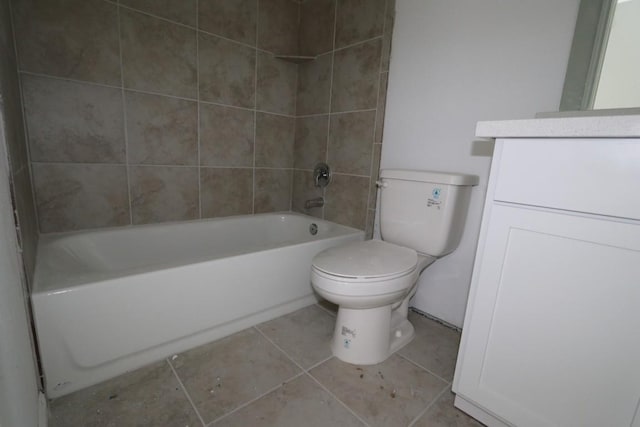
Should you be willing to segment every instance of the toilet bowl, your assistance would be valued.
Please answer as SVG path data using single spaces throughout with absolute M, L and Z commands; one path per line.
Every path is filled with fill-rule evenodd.
M 415 334 L 413 327 L 407 318 L 409 301 L 417 289 L 417 280 L 421 272 L 438 258 L 452 252 L 458 244 L 461 236 L 469 200 L 470 186 L 478 183 L 475 176 L 411 170 L 383 170 L 380 175 L 381 201 L 381 233 L 384 240 L 370 240 L 327 249 L 314 257 L 311 269 L 311 280 L 314 290 L 323 298 L 339 306 L 331 346 L 332 354 L 346 362 L 365 365 L 380 363 L 412 340 Z
M 363 242 L 357 242 L 322 252 L 315 257 L 312 267 L 312 284 L 317 293 L 325 299 L 339 306 L 331 347 L 333 354 L 342 360 L 360 364 L 375 364 L 383 361 L 391 354 L 410 342 L 414 335 L 414 329 L 407 319 L 409 299 L 417 289 L 415 285 L 420 271 L 433 262 L 435 258 L 418 254 L 413 250 L 378 240 L 370 240 Z

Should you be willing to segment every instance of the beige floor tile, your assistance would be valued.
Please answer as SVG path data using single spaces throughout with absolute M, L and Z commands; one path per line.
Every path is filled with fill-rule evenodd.
M 281 352 L 254 329 L 247 329 L 236 334 L 180 354 L 170 360 L 206 424 L 243 404 L 257 397 L 297 374 L 301 371 Z
M 381 364 L 366 366 L 351 365 L 334 358 L 309 371 L 311 375 L 372 426 L 406 426 L 444 389 L 446 383 L 398 356 L 394 355 Z
M 318 302 L 318 306 L 319 306 L 335 316 L 336 316 L 339 308 L 339 306 L 326 300 L 320 300 L 322 301 Z
M 365 425 L 360 421 L 329 394 L 320 387 L 308 376 L 305 375 L 297 378 L 217 423 L 213 427 L 234 427 L 238 426 L 269 427 L 275 426 L 282 427 L 314 427 L 339 426 L 344 427 Z
M 454 407 L 453 403 L 455 394 L 447 390 L 437 401 L 412 427 L 481 427 L 483 425 L 463 412 Z
M 99 426 L 201 426 L 200 422 L 168 364 L 164 361 L 57 399 L 50 404 L 50 414 L 49 423 L 50 427 Z
M 331 356 L 330 341 L 334 328 L 335 318 L 319 307 L 312 305 L 290 314 L 259 325 L 258 328 L 288 354 L 294 360 L 306 369 Z
M 433 373 L 449 381 L 453 379 L 458 348 L 460 340 L 460 333 L 414 312 L 409 312 L 409 320 L 415 326 L 416 336 L 413 341 L 399 351 L 399 354 L 424 367 Z

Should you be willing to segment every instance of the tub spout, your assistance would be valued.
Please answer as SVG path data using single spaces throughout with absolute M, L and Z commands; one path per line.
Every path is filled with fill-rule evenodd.
M 321 207 L 324 206 L 324 198 L 322 197 L 317 197 L 319 198 L 310 199 L 305 201 L 304 207 L 305 209 L 309 209 L 317 207 Z

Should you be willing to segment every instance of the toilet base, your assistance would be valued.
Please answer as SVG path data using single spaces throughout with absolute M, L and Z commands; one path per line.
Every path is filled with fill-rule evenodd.
M 339 307 L 331 347 L 334 356 L 348 363 L 360 365 L 368 365 L 380 363 L 385 360 L 392 354 L 410 342 L 415 334 L 413 325 L 407 319 L 405 310 L 392 310 L 392 305 L 368 309 L 351 309 Z

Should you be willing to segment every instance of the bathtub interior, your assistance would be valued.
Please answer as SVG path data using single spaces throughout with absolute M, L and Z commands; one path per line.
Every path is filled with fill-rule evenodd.
M 34 292 L 49 292 L 96 281 L 136 274 L 206 261 L 324 239 L 360 231 L 355 229 L 304 215 L 288 212 L 192 221 L 116 228 L 93 231 L 51 234 L 42 236 L 38 249 L 38 261 L 34 277 Z M 309 231 L 313 223 L 318 231 L 315 235 Z

